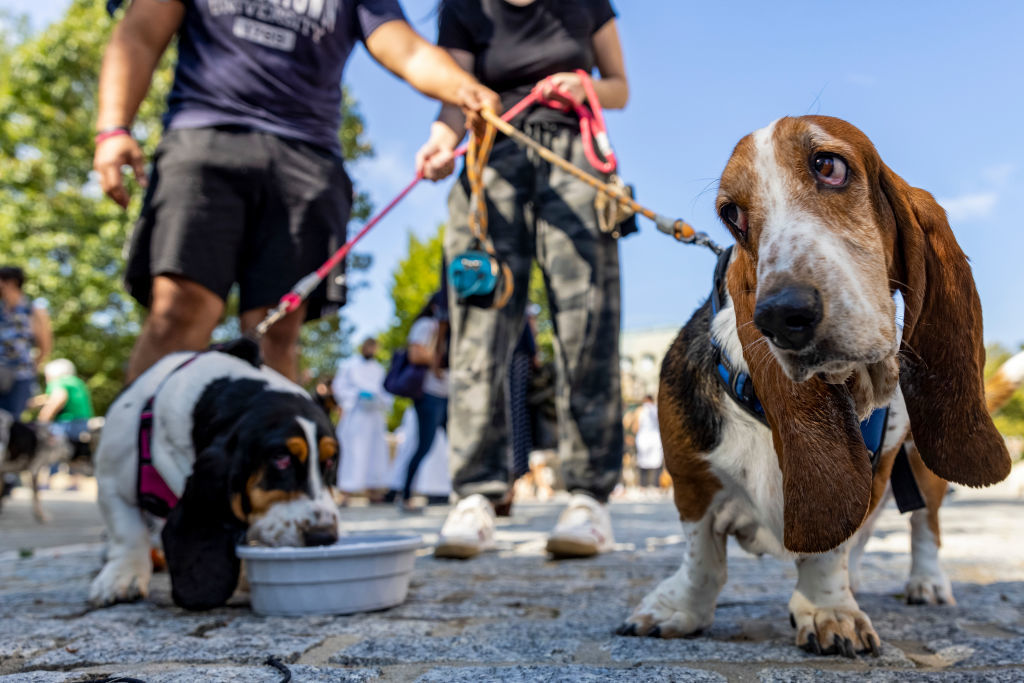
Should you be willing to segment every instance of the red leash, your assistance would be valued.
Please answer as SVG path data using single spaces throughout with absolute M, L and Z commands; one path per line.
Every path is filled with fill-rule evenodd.
M 581 80 L 589 107 L 574 98 L 571 93 L 552 82 L 550 76 L 533 88 L 531 92 L 502 115 L 501 119 L 508 122 L 529 107 L 538 104 L 564 112 L 574 111 L 580 119 L 580 129 L 586 157 L 594 168 L 603 173 L 612 173 L 618 164 L 608 138 L 602 110 L 590 77 L 584 70 L 576 70 Z M 352 248 L 396 206 L 423 178 L 418 172 L 409 184 L 402 189 L 385 207 L 368 221 L 356 235 L 341 247 L 319 268 L 300 279 L 259 324 L 249 336 L 259 340 L 273 324 L 286 315 L 298 309 L 301 304 L 342 260 L 351 252 Z M 544 97 L 541 91 L 546 83 L 560 99 Z M 464 155 L 468 147 L 468 142 L 454 151 L 455 159 Z M 599 158 L 594 149 L 595 143 L 604 159 Z

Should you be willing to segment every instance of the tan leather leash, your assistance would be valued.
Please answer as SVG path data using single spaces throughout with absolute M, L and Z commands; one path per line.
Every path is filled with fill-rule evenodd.
M 706 233 L 699 231 L 682 219 L 672 219 L 656 212 L 640 204 L 618 188 L 602 181 L 563 158 L 557 155 L 526 134 L 500 118 L 491 109 L 484 109 L 481 113 L 490 130 L 496 129 L 519 144 L 536 152 L 542 159 L 558 167 L 589 185 L 625 209 L 642 215 L 653 221 L 659 230 L 683 243 L 704 246 L 719 256 L 724 250 L 712 240 Z M 473 147 L 472 137 L 469 148 Z

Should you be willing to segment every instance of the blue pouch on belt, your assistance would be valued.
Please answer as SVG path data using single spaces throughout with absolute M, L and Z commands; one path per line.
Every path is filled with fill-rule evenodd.
M 502 274 L 502 270 L 496 258 L 483 250 L 471 249 L 455 256 L 449 265 L 448 274 L 449 285 L 454 289 L 459 303 L 482 307 L 492 307 Z

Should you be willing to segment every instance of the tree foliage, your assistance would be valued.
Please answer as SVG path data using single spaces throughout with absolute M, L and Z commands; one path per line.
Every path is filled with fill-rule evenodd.
M 123 290 L 124 248 L 142 200 L 140 189 L 128 180 L 134 198 L 127 212 L 102 196 L 91 170 L 98 77 L 102 54 L 114 22 L 96 0 L 74 0 L 63 18 L 39 33 L 29 35 L 18 21 L 7 21 L 0 30 L 0 262 L 21 265 L 27 272 L 26 292 L 32 297 L 47 300 L 54 325 L 55 355 L 72 359 L 92 390 L 97 408 L 103 411 L 121 387 L 125 364 L 142 319 L 142 310 Z M 150 158 L 161 134 L 160 118 L 172 78 L 173 48 L 164 55 L 132 130 Z M 341 352 L 340 343 L 328 344 L 347 327 L 339 319 L 328 319 L 308 328 L 303 335 L 318 346 L 305 363 L 318 368 L 333 364 Z M 340 138 L 345 158 L 354 159 L 373 152 L 363 135 L 363 122 L 347 92 Z M 358 196 L 353 217 L 366 218 L 370 208 L 365 194 Z
M 422 240 L 410 231 L 408 238 L 408 249 L 406 257 L 399 262 L 392 274 L 391 293 L 394 309 L 391 323 L 378 337 L 380 357 L 388 364 L 394 352 L 405 347 L 408 334 L 413 322 L 431 295 L 439 289 L 441 278 L 443 234 L 443 226 L 440 226 L 434 235 Z M 388 422 L 388 429 L 395 430 L 400 423 L 404 412 L 411 402 L 407 399 L 398 398 L 394 403 Z
M 1003 407 L 994 414 L 994 421 L 997 429 L 1006 436 L 1024 437 L 1024 387 L 1020 387 Z M 1007 360 L 1015 353 L 998 344 L 988 346 L 987 351 L 985 373 L 986 379 L 990 376 Z
M 378 339 L 381 356 L 389 361 L 393 353 L 406 345 L 406 338 L 414 320 L 426 304 L 430 296 L 440 288 L 442 261 L 443 226 L 440 226 L 435 234 L 424 240 L 409 232 L 407 254 L 397 265 L 393 272 L 390 292 L 394 307 L 392 321 L 386 330 L 380 334 Z

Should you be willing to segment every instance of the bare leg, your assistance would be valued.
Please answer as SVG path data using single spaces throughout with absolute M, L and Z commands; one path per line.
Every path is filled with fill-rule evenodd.
M 130 359 L 126 381 L 131 382 L 165 355 L 178 351 L 203 350 L 209 343 L 210 336 L 222 316 L 225 303 L 215 294 L 201 285 L 185 278 L 167 275 L 154 277 L 150 309 Z
M 275 323 L 267 332 L 261 341 L 261 351 L 265 364 L 293 381 L 297 381 L 299 373 L 298 365 L 299 355 L 298 341 L 302 323 L 305 319 L 306 307 L 305 302 L 296 310 Z M 254 329 L 265 317 L 269 309 L 265 307 L 242 312 L 240 316 L 241 332 L 247 333 Z

